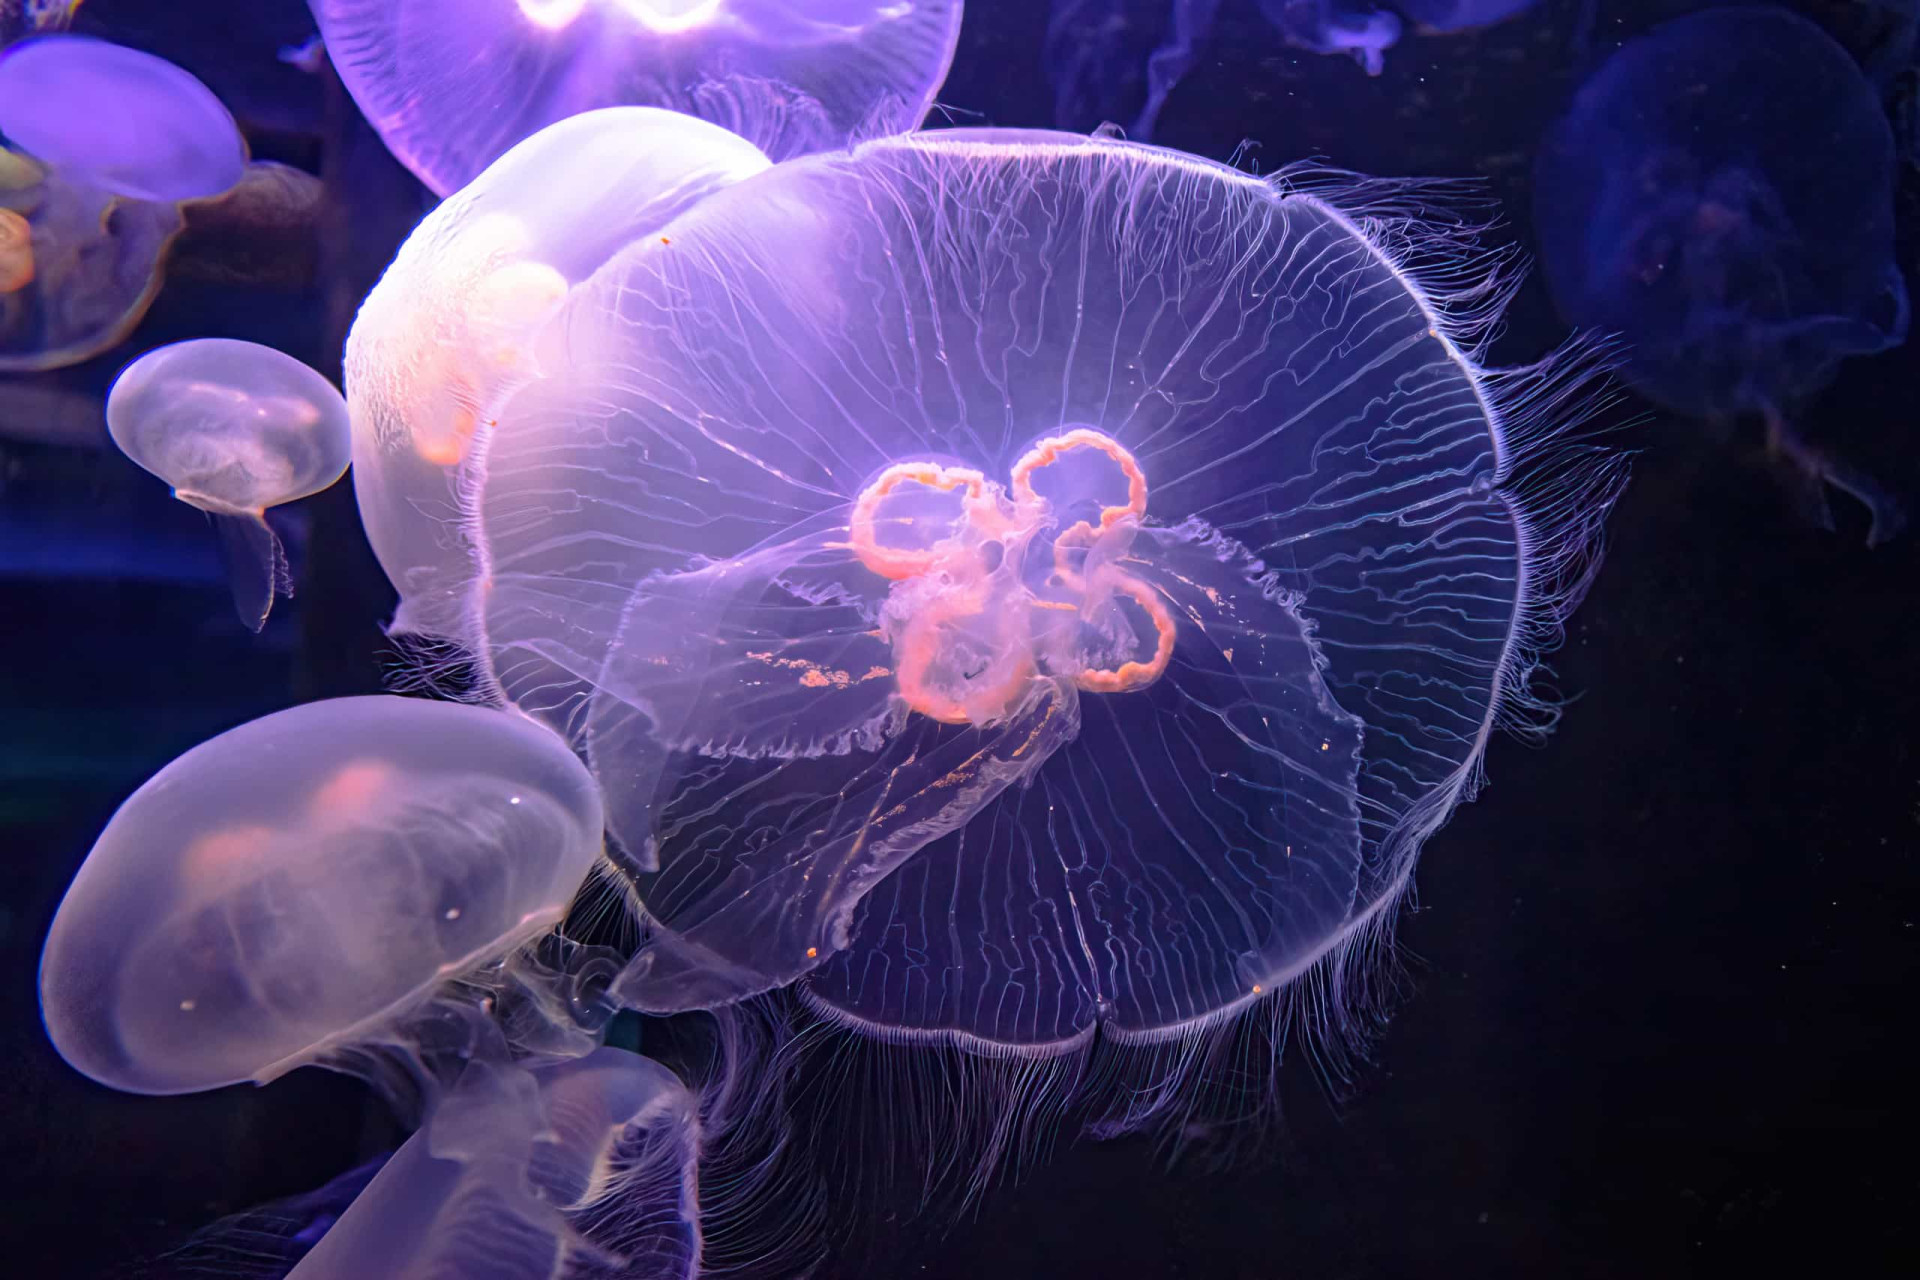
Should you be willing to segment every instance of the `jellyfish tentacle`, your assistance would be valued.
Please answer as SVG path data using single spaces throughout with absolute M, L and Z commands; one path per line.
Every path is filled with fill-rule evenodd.
M 1835 527 L 1823 490 L 1828 486 L 1848 495 L 1866 509 L 1871 519 L 1865 545 L 1876 548 L 1895 538 L 1904 528 L 1908 519 L 1900 501 L 1860 468 L 1807 441 L 1782 413 L 1770 407 L 1765 412 L 1768 454 L 1792 468 L 1802 483 L 1801 494 L 1813 520 L 1829 532 Z
M 275 596 L 292 596 L 291 574 L 282 542 L 266 521 L 263 512 L 231 513 L 208 509 L 208 516 L 220 538 L 236 612 L 241 622 L 256 633 L 262 630 L 270 614 Z

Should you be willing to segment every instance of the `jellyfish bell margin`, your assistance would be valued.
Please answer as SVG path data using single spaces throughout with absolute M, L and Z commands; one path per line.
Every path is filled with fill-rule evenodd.
M 1076 1060 L 1085 1049 L 1189 1045 L 1297 987 L 1354 992 L 1426 839 L 1475 787 L 1490 726 L 1551 720 L 1527 678 L 1586 584 L 1623 460 L 1583 439 L 1602 350 L 1583 342 L 1527 370 L 1488 370 L 1478 360 L 1515 279 L 1509 255 L 1482 249 L 1470 218 L 1444 219 L 1447 188 L 1289 170 L 1270 182 L 1153 147 L 1019 131 L 949 131 L 788 162 L 713 193 L 600 266 L 530 342 L 540 372 L 507 395 L 478 439 L 459 525 L 482 561 L 460 637 L 489 696 L 546 719 L 587 751 L 647 933 L 616 997 L 652 1013 L 726 1005 L 793 983 L 815 1015 L 885 1043 L 942 1045 L 1025 1062 Z M 1045 467 L 1027 471 L 1038 501 L 1022 515 L 1022 458 L 1079 432 L 1115 467 L 1098 493 L 1059 493 Z M 1118 1105 L 1123 1128 L 1179 1105 L 1170 1081 Z

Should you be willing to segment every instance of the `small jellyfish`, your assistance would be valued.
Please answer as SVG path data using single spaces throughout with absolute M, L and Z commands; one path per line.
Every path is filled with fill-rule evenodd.
M 1769 450 L 1794 475 L 1815 518 L 1832 527 L 1823 487 L 1847 492 L 1871 512 L 1870 545 L 1891 538 L 1903 521 L 1898 506 L 1871 478 L 1803 439 L 1790 420 L 1797 405 L 1829 383 L 1841 359 L 1886 351 L 1905 340 L 1909 311 L 1906 287 L 1894 259 L 1893 143 L 1876 95 L 1848 54 L 1817 26 L 1782 8 L 1720 8 L 1677 18 L 1626 44 L 1587 81 L 1543 143 L 1535 167 L 1535 223 L 1550 289 L 1561 314 L 1577 325 L 1619 334 L 1627 347 L 1624 375 L 1647 398 L 1679 413 L 1710 419 L 1757 414 L 1765 423 Z
M 531 374 L 502 399 L 462 486 L 459 527 L 478 561 L 461 613 L 482 692 L 548 720 L 587 749 L 647 931 L 615 995 L 647 1012 L 713 1007 L 792 983 L 821 1017 L 890 1041 L 928 1041 L 1033 1060 L 1107 1042 L 1182 1042 L 1349 956 L 1386 926 L 1422 843 L 1469 792 L 1495 716 L 1525 710 L 1529 649 L 1570 606 L 1619 469 L 1603 456 L 1565 464 L 1564 431 L 1580 419 L 1576 359 L 1493 375 L 1471 355 L 1507 295 L 1462 229 L 1407 218 L 1408 189 L 1283 174 L 1273 182 L 1154 147 L 1044 133 L 986 130 L 913 134 L 783 163 L 711 194 L 606 260 L 530 341 Z
M 920 123 L 945 76 L 958 37 L 962 0 L 410 0 L 311 0 L 323 39 L 345 86 L 394 154 L 440 195 L 459 189 L 520 140 L 568 116 L 603 107 L 638 105 L 670 109 L 725 125 L 776 158 L 844 146 L 854 138 L 910 130 Z
M 485 570 L 462 528 L 461 503 L 500 399 L 533 373 L 532 337 L 558 310 L 568 289 L 629 243 L 655 237 L 668 220 L 712 192 L 770 167 L 765 155 L 735 134 L 695 118 L 651 108 L 625 106 L 572 116 L 524 140 L 429 215 L 408 239 L 356 317 L 345 353 L 345 388 L 352 423 L 355 490 L 369 541 L 403 600 L 395 631 L 453 638 L 463 631 L 467 589 Z
M 193 76 L 158 57 L 96 39 L 70 35 L 53 35 L 23 41 L 0 53 L 0 135 L 72 184 L 148 202 L 173 203 L 221 194 L 240 181 L 247 161 L 246 147 L 234 120 L 213 94 Z
M 699 1272 L 701 1244 L 697 1182 L 700 1123 L 694 1096 L 671 1071 L 648 1059 L 616 1048 L 600 1048 L 577 1060 L 535 1073 L 483 1061 L 470 1065 L 419 1131 L 400 1148 L 292 1272 L 288 1280 L 423 1280 L 450 1275 L 469 1280 L 547 1280 L 626 1277 L 636 1280 L 689 1280 Z
M 235 605 L 242 622 L 257 632 L 264 625 L 276 593 L 291 594 L 290 574 L 282 545 L 263 512 L 328 488 L 346 471 L 352 444 L 345 401 L 323 376 L 279 351 L 250 342 L 225 339 L 197 339 L 165 346 L 140 357 L 116 379 L 106 404 L 107 427 L 117 447 L 139 466 L 169 483 L 178 499 L 207 512 L 220 533 L 228 561 Z
M 500 969 L 556 924 L 601 856 L 602 810 L 598 789 L 563 741 L 525 717 L 469 706 L 374 695 L 313 703 L 255 720 L 196 747 L 160 771 L 119 808 L 77 874 L 53 921 L 41 962 L 40 992 L 47 1033 L 67 1063 L 108 1087 L 143 1094 L 182 1094 L 249 1080 L 263 1083 L 308 1062 L 365 1074 L 396 1091 L 418 1080 L 425 1039 L 511 976 Z
M 203 85 L 181 69 L 150 55 L 85 37 L 54 35 L 23 41 L 0 54 L 0 218 L 4 219 L 0 271 L 0 372 L 17 373 L 62 367 L 87 359 L 124 338 L 144 315 L 161 286 L 161 263 L 183 224 L 180 204 L 220 197 L 247 174 L 246 146 L 233 119 Z
M 1047 59 L 1056 92 L 1055 123 L 1065 129 L 1085 129 L 1123 117 L 1129 103 L 1141 103 L 1135 114 L 1125 117 L 1128 137 L 1142 141 L 1150 139 L 1169 95 L 1204 54 L 1222 0 L 1054 0 L 1048 23 Z M 1315 52 L 1348 54 L 1370 77 L 1382 74 L 1385 51 L 1397 44 L 1407 24 L 1432 35 L 1503 23 L 1539 2 L 1535 0 L 1258 0 L 1259 11 L 1290 46 Z

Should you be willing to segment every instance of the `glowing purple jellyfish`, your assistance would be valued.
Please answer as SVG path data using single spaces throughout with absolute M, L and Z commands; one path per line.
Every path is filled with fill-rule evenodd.
M 1606 461 L 1560 468 L 1556 484 L 1520 484 L 1563 453 L 1575 361 L 1496 375 L 1471 354 L 1506 295 L 1465 232 L 1405 218 L 1404 189 L 1361 182 L 1268 180 L 1143 146 L 1016 130 L 911 135 L 788 162 L 718 189 L 612 256 L 523 341 L 528 376 L 486 408 L 447 528 L 470 557 L 456 640 L 477 660 L 483 692 L 549 720 L 588 750 L 648 932 L 616 995 L 646 1011 L 711 1007 L 792 983 L 822 1016 L 882 1036 L 1045 1058 L 1105 1036 L 1144 1043 L 1191 1035 L 1348 956 L 1388 921 L 1423 841 L 1471 789 L 1495 717 L 1526 706 L 1531 655 L 1569 604 L 1618 469 Z
M 920 123 L 946 74 L 959 29 L 962 0 L 446 0 L 310 0 L 328 51 L 350 93 L 396 156 L 441 195 L 463 186 L 517 142 L 570 115 L 623 104 L 665 108 L 720 123 L 777 158 L 846 145 L 857 138 L 912 129 Z

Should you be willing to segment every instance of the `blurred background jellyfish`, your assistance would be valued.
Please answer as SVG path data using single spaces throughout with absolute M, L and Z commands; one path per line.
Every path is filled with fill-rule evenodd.
M 231 116 L 198 80 L 161 59 L 86 36 L 50 35 L 18 42 L 0 54 L 0 257 L 0 372 L 16 373 L 75 364 L 117 342 L 137 324 L 159 289 L 162 257 L 183 225 L 179 203 L 217 197 L 238 185 L 246 172 L 247 148 Z
M 351 444 L 346 405 L 339 392 L 320 374 L 277 350 L 246 341 L 205 338 L 170 345 L 143 355 L 116 379 L 106 405 L 107 426 L 116 445 L 139 466 L 166 481 L 180 500 L 207 512 L 221 536 L 240 620 L 257 632 L 265 624 L 275 593 L 291 594 L 290 570 L 280 540 L 266 521 L 264 510 L 312 495 L 335 483 L 349 464 Z
M 347 344 L 345 385 L 352 421 L 355 488 L 367 537 L 402 599 L 396 632 L 452 639 L 465 636 L 469 588 L 485 572 L 463 512 L 482 462 L 473 452 L 478 435 L 506 394 L 534 373 L 530 337 L 559 308 L 568 289 L 629 243 L 649 236 L 709 193 L 769 167 L 758 148 L 720 127 L 674 112 L 628 106 L 584 113 L 551 126 L 518 145 L 433 212 L 406 242 L 356 318 Z
M 176 202 L 218 194 L 236 185 L 247 160 L 246 149 L 231 115 L 202 83 L 181 69 L 149 54 L 82 36 L 58 35 L 25 41 L 8 48 L 0 59 L 0 128 L 12 146 L 57 169 L 73 183 L 152 202 Z
M 1676 19 L 1625 45 L 1586 82 L 1541 147 L 1535 169 L 1535 221 L 1548 283 L 1560 312 L 1572 323 L 1619 334 L 1626 344 L 1625 377 L 1650 399 L 1679 413 L 1708 419 L 1757 414 L 1765 421 L 1769 453 L 1785 464 L 1808 511 L 1832 528 L 1824 488 L 1838 488 L 1871 513 L 1870 546 L 1893 536 L 1903 522 L 1899 506 L 1870 477 L 1804 439 L 1791 420 L 1796 406 L 1829 383 L 1840 360 L 1898 347 L 1908 330 L 1908 294 L 1894 257 L 1893 143 L 1876 94 L 1848 54 L 1819 28 L 1785 9 L 1722 7 Z
M 309 1062 L 365 1076 L 400 1100 L 431 1086 L 435 1052 L 465 1058 L 490 1045 L 490 1020 L 473 1015 L 512 996 L 517 1010 L 539 1009 L 561 1043 L 570 1034 L 564 982 L 514 989 L 530 946 L 557 923 L 602 856 L 602 806 L 594 782 L 561 740 L 525 717 L 474 707 L 372 695 L 307 704 L 242 725 L 193 749 L 161 771 L 121 806 L 75 877 L 53 922 L 42 957 L 40 991 L 47 1032 L 67 1063 L 102 1084 L 136 1094 L 175 1094 L 270 1080 Z
M 1055 90 L 1055 123 L 1064 129 L 1087 130 L 1109 121 L 1124 124 L 1129 138 L 1150 140 L 1169 95 L 1203 55 L 1223 6 L 1243 0 L 1053 0 L 1048 22 L 1047 62 Z M 1371 77 L 1383 72 L 1385 52 L 1399 41 L 1406 26 L 1428 35 L 1458 32 L 1502 23 L 1532 7 L 1538 0 L 1254 0 L 1261 14 L 1288 45 L 1321 54 L 1347 54 Z
M 1575 597 L 1618 469 L 1583 455 L 1530 495 L 1516 478 L 1569 455 L 1579 358 L 1494 376 L 1473 355 L 1507 288 L 1466 227 L 1406 219 L 1404 185 L 1261 179 L 1140 145 L 1016 131 L 914 134 L 786 163 L 714 193 L 611 258 L 528 340 L 532 373 L 476 431 L 461 527 L 476 551 L 463 640 L 479 661 L 481 692 L 545 718 L 586 748 L 648 932 L 615 995 L 647 1012 L 714 1007 L 792 983 L 827 1020 L 881 1037 L 1047 1059 L 1091 1042 L 1184 1042 L 1317 969 L 1359 957 L 1388 922 L 1422 842 L 1470 790 L 1495 715 L 1526 708 L 1531 655 Z
M 329 54 L 356 102 L 401 162 L 443 196 L 463 186 L 521 139 L 573 114 L 620 104 L 673 109 L 724 125 L 779 159 L 917 127 L 945 77 L 959 32 L 962 0 L 413 0 L 310 0 Z
M 649 1059 L 615 1048 L 600 1048 L 577 1060 L 535 1073 L 485 1061 L 470 1065 L 419 1131 L 400 1148 L 291 1273 L 291 1280 L 357 1280 L 374 1275 L 402 1280 L 456 1275 L 466 1280 L 545 1280 L 627 1277 L 637 1280 L 689 1280 L 699 1273 L 701 1242 L 697 1181 L 700 1122 L 694 1097 L 673 1073 Z

